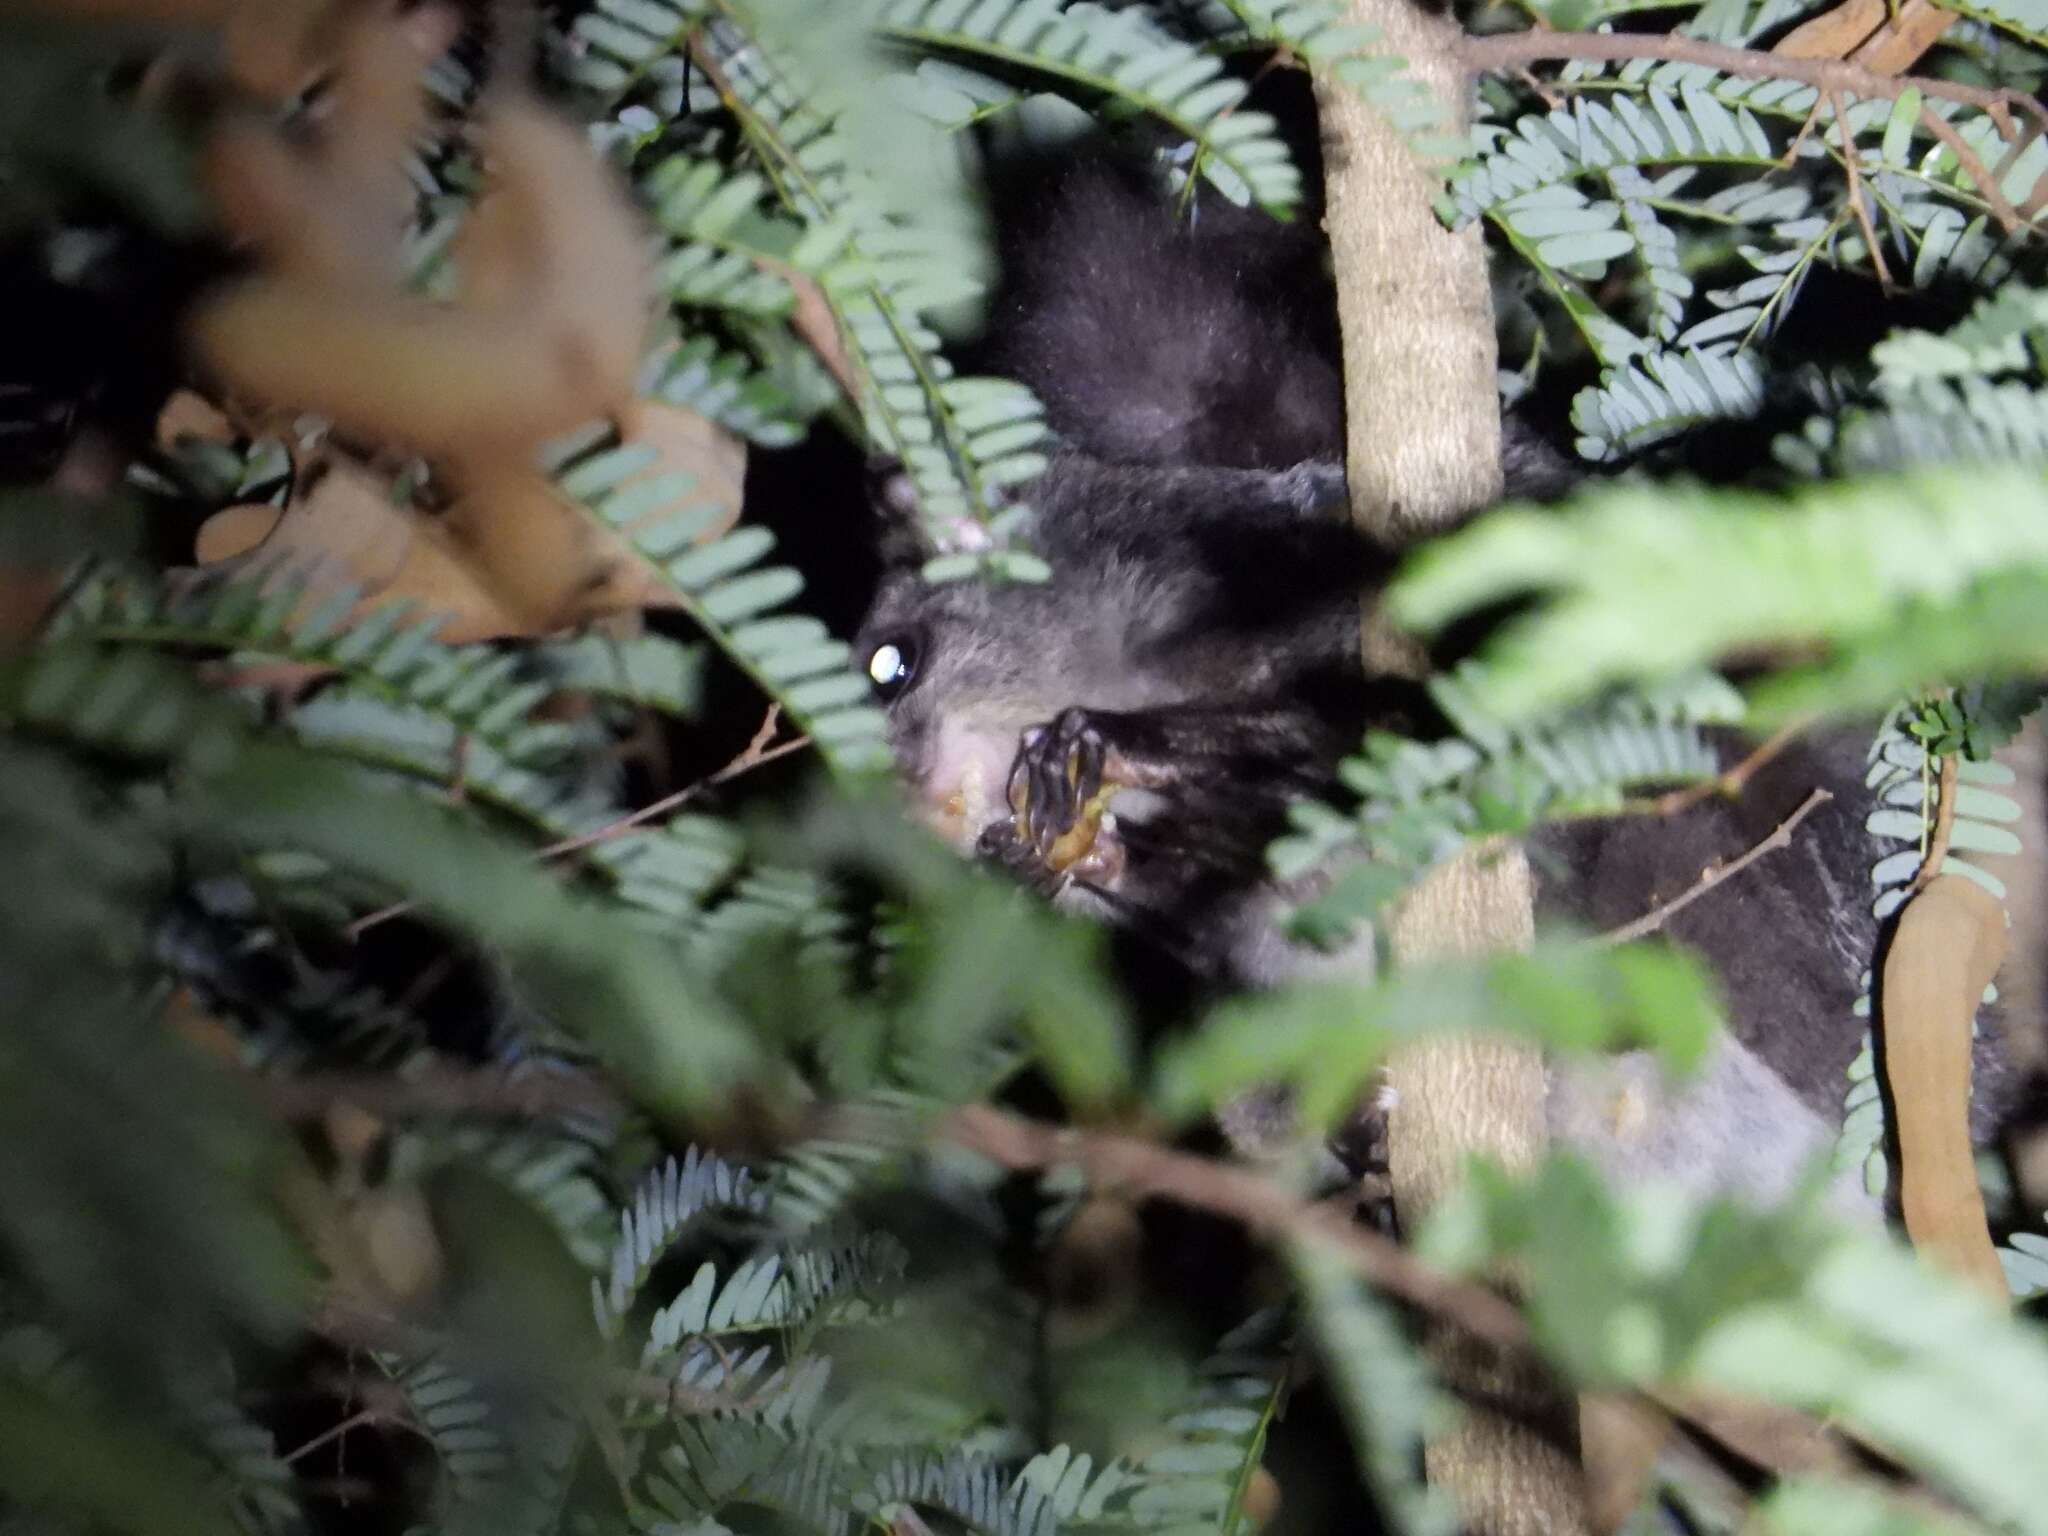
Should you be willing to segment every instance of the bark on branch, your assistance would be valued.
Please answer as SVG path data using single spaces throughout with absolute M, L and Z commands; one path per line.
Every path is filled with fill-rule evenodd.
M 1381 113 L 1332 80 L 1319 90 L 1328 161 L 1328 225 L 1337 275 L 1347 397 L 1347 459 L 1353 519 L 1370 537 L 1397 545 L 1446 529 L 1499 497 L 1501 487 L 1497 352 L 1486 254 L 1478 228 L 1448 232 L 1434 213 L 1437 184 Z M 1444 1333 L 1434 1343 L 1441 1370 L 1470 1400 L 1501 1405 L 1507 1412 L 1474 1412 L 1426 1448 L 1427 1474 L 1457 1497 L 1468 1530 L 1488 1536 L 1562 1536 L 1585 1525 L 1570 1415 L 1525 1360 L 1471 1338 Z M 1544 1143 L 1545 1066 L 1533 1050 L 1512 1042 L 1456 1040 L 1414 1048 L 1389 1066 L 1400 1101 L 1389 1122 L 1389 1160 L 1397 1211 L 1411 1224 L 1454 1182 L 1471 1153 L 1484 1152 L 1512 1168 L 1531 1163 Z M 1532 935 L 1530 875 L 1522 853 L 1512 848 L 1475 853 L 1434 873 L 1402 906 L 1392 922 L 1396 963 L 1529 944 Z M 1455 125 L 1469 120 L 1469 73 L 1459 27 L 1404 0 L 1351 0 L 1350 17 L 1373 26 Z M 1367 613 L 1362 650 L 1372 671 L 1417 664 Z

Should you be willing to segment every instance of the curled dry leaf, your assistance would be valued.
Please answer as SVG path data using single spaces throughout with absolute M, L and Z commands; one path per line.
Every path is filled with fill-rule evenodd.
M 632 443 L 654 448 L 657 456 L 647 468 L 624 483 L 631 484 L 679 471 L 691 476 L 690 500 L 716 504 L 725 514 L 699 537 L 706 541 L 725 532 L 736 521 L 742 502 L 746 464 L 746 444 L 735 435 L 691 410 L 644 400 L 634 406 L 627 423 L 627 436 Z
M 515 619 L 518 633 L 541 634 L 557 631 L 599 615 L 642 607 L 675 605 L 644 564 L 615 536 L 580 508 L 564 500 L 545 477 L 528 469 L 472 472 L 444 524 L 448 539 L 480 574 L 501 610 Z
M 445 617 L 440 635 L 451 642 L 550 633 L 603 615 L 677 605 L 677 597 L 616 534 L 561 498 L 547 478 L 522 467 L 474 472 L 448 513 L 437 517 L 394 502 L 380 478 L 345 463 L 335 467 L 283 511 L 265 504 L 227 507 L 200 530 L 197 555 L 203 565 L 256 561 L 307 586 L 309 606 L 342 585 L 355 585 L 361 592 L 358 611 L 395 599 Z M 685 472 L 693 480 L 694 495 L 727 511 L 700 536 L 707 540 L 726 530 L 740 505 L 745 446 L 695 413 L 657 404 L 636 409 L 632 441 L 655 447 L 658 455 L 639 477 Z M 647 515 L 654 521 L 669 515 L 665 506 Z
M 433 519 L 392 502 L 378 479 L 353 466 L 336 466 L 303 497 L 282 510 L 261 504 L 229 507 L 205 522 L 198 535 L 197 555 L 201 565 L 217 567 L 229 561 L 263 562 L 275 581 L 293 580 L 307 585 L 309 607 L 339 587 L 353 585 L 362 591 L 359 610 L 397 599 L 411 600 L 425 611 L 445 616 L 441 634 L 454 642 L 528 633 L 524 619 L 506 610 L 464 552 Z
M 203 530 L 200 558 L 210 564 L 256 551 L 319 589 L 353 582 L 368 603 L 403 597 L 447 618 L 445 636 L 457 640 L 551 632 L 604 614 L 676 602 L 620 536 L 562 497 L 534 465 L 538 444 L 599 418 L 616 421 L 659 452 L 647 475 L 687 471 L 698 499 L 737 511 L 745 454 L 739 440 L 686 411 L 633 402 L 651 303 L 647 243 L 624 195 L 576 129 L 522 98 L 499 101 L 481 122 L 490 183 L 450 253 L 459 282 L 449 304 L 404 290 L 395 269 L 405 200 L 399 160 L 422 121 L 418 50 L 393 20 L 360 12 L 335 43 L 334 105 L 311 150 L 290 144 L 268 125 L 225 129 L 213 145 L 213 184 L 225 218 L 265 258 L 257 274 L 218 293 L 195 311 L 188 333 L 197 353 L 236 396 L 330 418 L 347 438 L 429 455 L 456 496 L 439 518 L 393 503 L 373 476 L 339 468 L 280 515 L 265 508 L 228 508 Z
M 1855 61 L 1882 73 L 1897 74 L 1911 67 L 1961 18 L 1961 13 L 1924 0 L 1904 0 L 1886 25 L 1861 46 L 1853 56 Z
M 1813 17 L 1787 33 L 1771 51 L 1781 56 L 1793 58 L 1847 58 L 1884 22 L 1890 8 L 1887 0 L 1844 0 L 1839 4 Z
M 597 416 L 617 416 L 630 401 L 648 314 L 647 254 L 631 210 L 575 130 L 527 102 L 508 102 L 493 110 L 486 130 L 496 180 L 471 217 L 457 256 L 462 281 L 454 304 L 438 304 L 380 280 L 360 254 L 360 226 L 341 232 L 312 212 L 343 179 L 361 201 L 356 154 L 309 164 L 278 143 L 242 134 L 222 150 L 235 173 L 221 183 L 237 223 L 277 259 L 264 271 L 200 305 L 189 332 L 199 356 L 238 392 L 324 414 L 352 435 L 409 446 L 454 463 L 518 454 Z
M 2003 1303 L 2007 1286 L 1989 1234 L 1968 1126 L 1972 1025 L 1978 1003 L 2008 947 L 2004 913 L 1996 899 L 1964 875 L 1938 876 L 1904 907 L 1884 965 L 1881 1022 L 1886 1080 L 1892 1091 L 1899 1151 L 1902 1212 L 1914 1246 Z
M 456 466 L 461 491 L 446 517 L 447 534 L 476 564 L 505 611 L 523 616 L 529 633 L 548 633 L 600 616 L 653 607 L 679 607 L 677 595 L 632 549 L 626 538 L 563 499 L 550 480 L 529 469 L 474 460 Z M 698 536 L 707 541 L 729 528 L 741 504 L 746 449 L 738 439 L 701 416 L 674 407 L 643 403 L 633 409 L 630 442 L 657 450 L 654 460 L 622 485 L 680 472 L 689 476 L 692 488 L 684 500 L 715 504 L 724 512 Z M 666 502 L 645 514 L 639 523 L 658 523 L 672 514 Z
M 1959 17 L 1959 13 L 1924 0 L 1846 0 L 1794 28 L 1771 50 L 1784 58 L 1851 59 L 1881 73 L 1899 73 L 1913 64 Z

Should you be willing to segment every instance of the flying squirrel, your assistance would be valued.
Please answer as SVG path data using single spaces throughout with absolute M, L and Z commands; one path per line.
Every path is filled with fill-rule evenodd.
M 1360 602 L 1392 569 L 1346 518 L 1341 374 L 1326 250 L 1310 219 L 1287 225 L 1208 196 L 1192 221 L 1177 217 L 1154 164 L 1096 145 L 997 179 L 993 198 L 1003 275 L 974 364 L 1025 382 L 1043 400 L 1058 446 L 1025 496 L 1034 513 L 1032 546 L 1053 568 L 1047 584 L 926 583 L 918 578 L 900 481 L 879 497 L 893 555 L 856 641 L 918 811 L 960 850 L 1010 868 L 1057 904 L 1135 933 L 1213 989 L 1260 987 L 1334 969 L 1369 976 L 1370 936 L 1334 958 L 1288 940 L 1274 921 L 1300 893 L 1278 888 L 1262 860 L 1293 799 L 1336 791 L 1336 765 L 1370 726 L 1416 729 L 1434 717 L 1412 679 L 1365 674 L 1360 659 Z M 1871 912 L 1863 731 L 1804 738 L 1770 760 L 1735 797 L 1712 797 L 1678 816 L 1555 823 L 1530 839 L 1541 911 L 1600 930 L 1635 919 L 1765 838 L 1816 787 L 1832 796 L 1764 866 L 1670 916 L 1663 932 L 1702 954 L 1720 982 L 1729 1026 L 1699 1075 L 1672 1086 L 1638 1053 L 1550 1072 L 1549 1127 L 1616 1178 L 1772 1198 L 1785 1194 L 1836 1139 L 1848 1069 L 1865 1031 L 1852 1009 L 1880 937 Z M 1503 471 L 1509 498 L 1558 497 L 1578 478 L 1565 459 L 1511 414 L 1503 423 Z M 2004 1057 L 1989 1034 L 1979 1049 L 1975 1131 L 1988 1136 L 2013 1093 Z M 1242 1151 L 1286 1135 L 1284 1106 L 1256 1093 L 1222 1117 Z M 1826 1192 L 1836 1208 L 1873 1216 L 1879 1207 L 1850 1172 Z

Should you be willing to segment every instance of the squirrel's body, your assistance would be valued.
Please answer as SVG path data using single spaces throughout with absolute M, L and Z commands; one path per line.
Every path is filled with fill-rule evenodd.
M 1411 682 L 1361 671 L 1360 604 L 1390 563 L 1351 528 L 1343 505 L 1341 384 L 1316 243 L 1232 208 L 1186 228 L 1127 164 L 1083 155 L 1056 177 L 1025 177 L 1021 217 L 1000 208 L 1006 277 L 981 361 L 1033 387 L 1062 446 L 1025 496 L 1035 513 L 1033 547 L 1053 568 L 1047 585 L 926 585 L 908 567 L 885 578 L 858 642 L 889 705 L 894 746 L 920 806 L 958 846 L 1010 864 L 1066 905 L 1132 928 L 1214 985 L 1264 985 L 1331 961 L 1279 937 L 1262 855 L 1292 798 L 1334 790 L 1336 764 L 1371 723 L 1413 727 L 1427 712 Z M 1864 1022 L 1851 1011 L 1875 946 L 1859 733 L 1824 736 L 1778 755 L 1735 800 L 1711 799 L 1683 816 L 1547 827 L 1531 846 L 1545 908 L 1599 929 L 1622 924 L 1676 895 L 1707 865 L 1754 847 L 1816 786 L 1835 795 L 1792 841 L 1730 887 L 1677 913 L 1668 932 L 1708 956 L 1730 1002 L 1729 1033 L 1703 1077 L 1673 1097 L 1637 1062 L 1557 1076 L 1551 1098 L 1552 1129 L 1618 1171 L 1773 1195 L 1832 1140 Z M 1503 464 L 1510 494 L 1550 496 L 1563 488 L 1562 460 L 1510 420 Z

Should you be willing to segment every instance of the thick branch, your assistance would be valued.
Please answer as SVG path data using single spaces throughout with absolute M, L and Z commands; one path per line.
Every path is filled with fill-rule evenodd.
M 1352 518 L 1369 536 L 1397 545 L 1444 531 L 1498 499 L 1502 490 L 1496 336 L 1487 259 L 1480 229 L 1445 230 L 1434 209 L 1439 179 L 1418 163 L 1401 129 L 1347 87 L 1325 83 L 1318 94 L 1327 141 L 1328 228 L 1336 271 L 1346 379 L 1347 457 Z M 1572 1437 L 1562 1404 L 1523 1352 L 1441 1330 L 1431 1344 L 1445 1381 L 1490 1409 L 1472 1414 L 1424 1447 L 1428 1478 L 1450 1490 L 1474 1536 L 1565 1536 L 1584 1527 L 1579 1471 L 1564 1448 Z M 1483 1153 L 1514 1169 L 1535 1161 L 1544 1141 L 1545 1066 L 1525 1042 L 1468 1038 L 1419 1041 L 1388 1064 L 1401 1104 L 1388 1121 L 1388 1163 L 1396 1211 L 1414 1223 L 1459 1179 L 1471 1154 Z M 1529 945 L 1533 884 L 1520 849 L 1470 854 L 1436 871 L 1406 898 L 1391 920 L 1395 964 Z M 1348 15 L 1376 28 L 1453 132 L 1469 125 L 1471 92 L 1457 21 L 1413 0 L 1351 0 Z M 1406 670 L 1419 664 L 1369 611 L 1363 647 L 1368 671 Z

